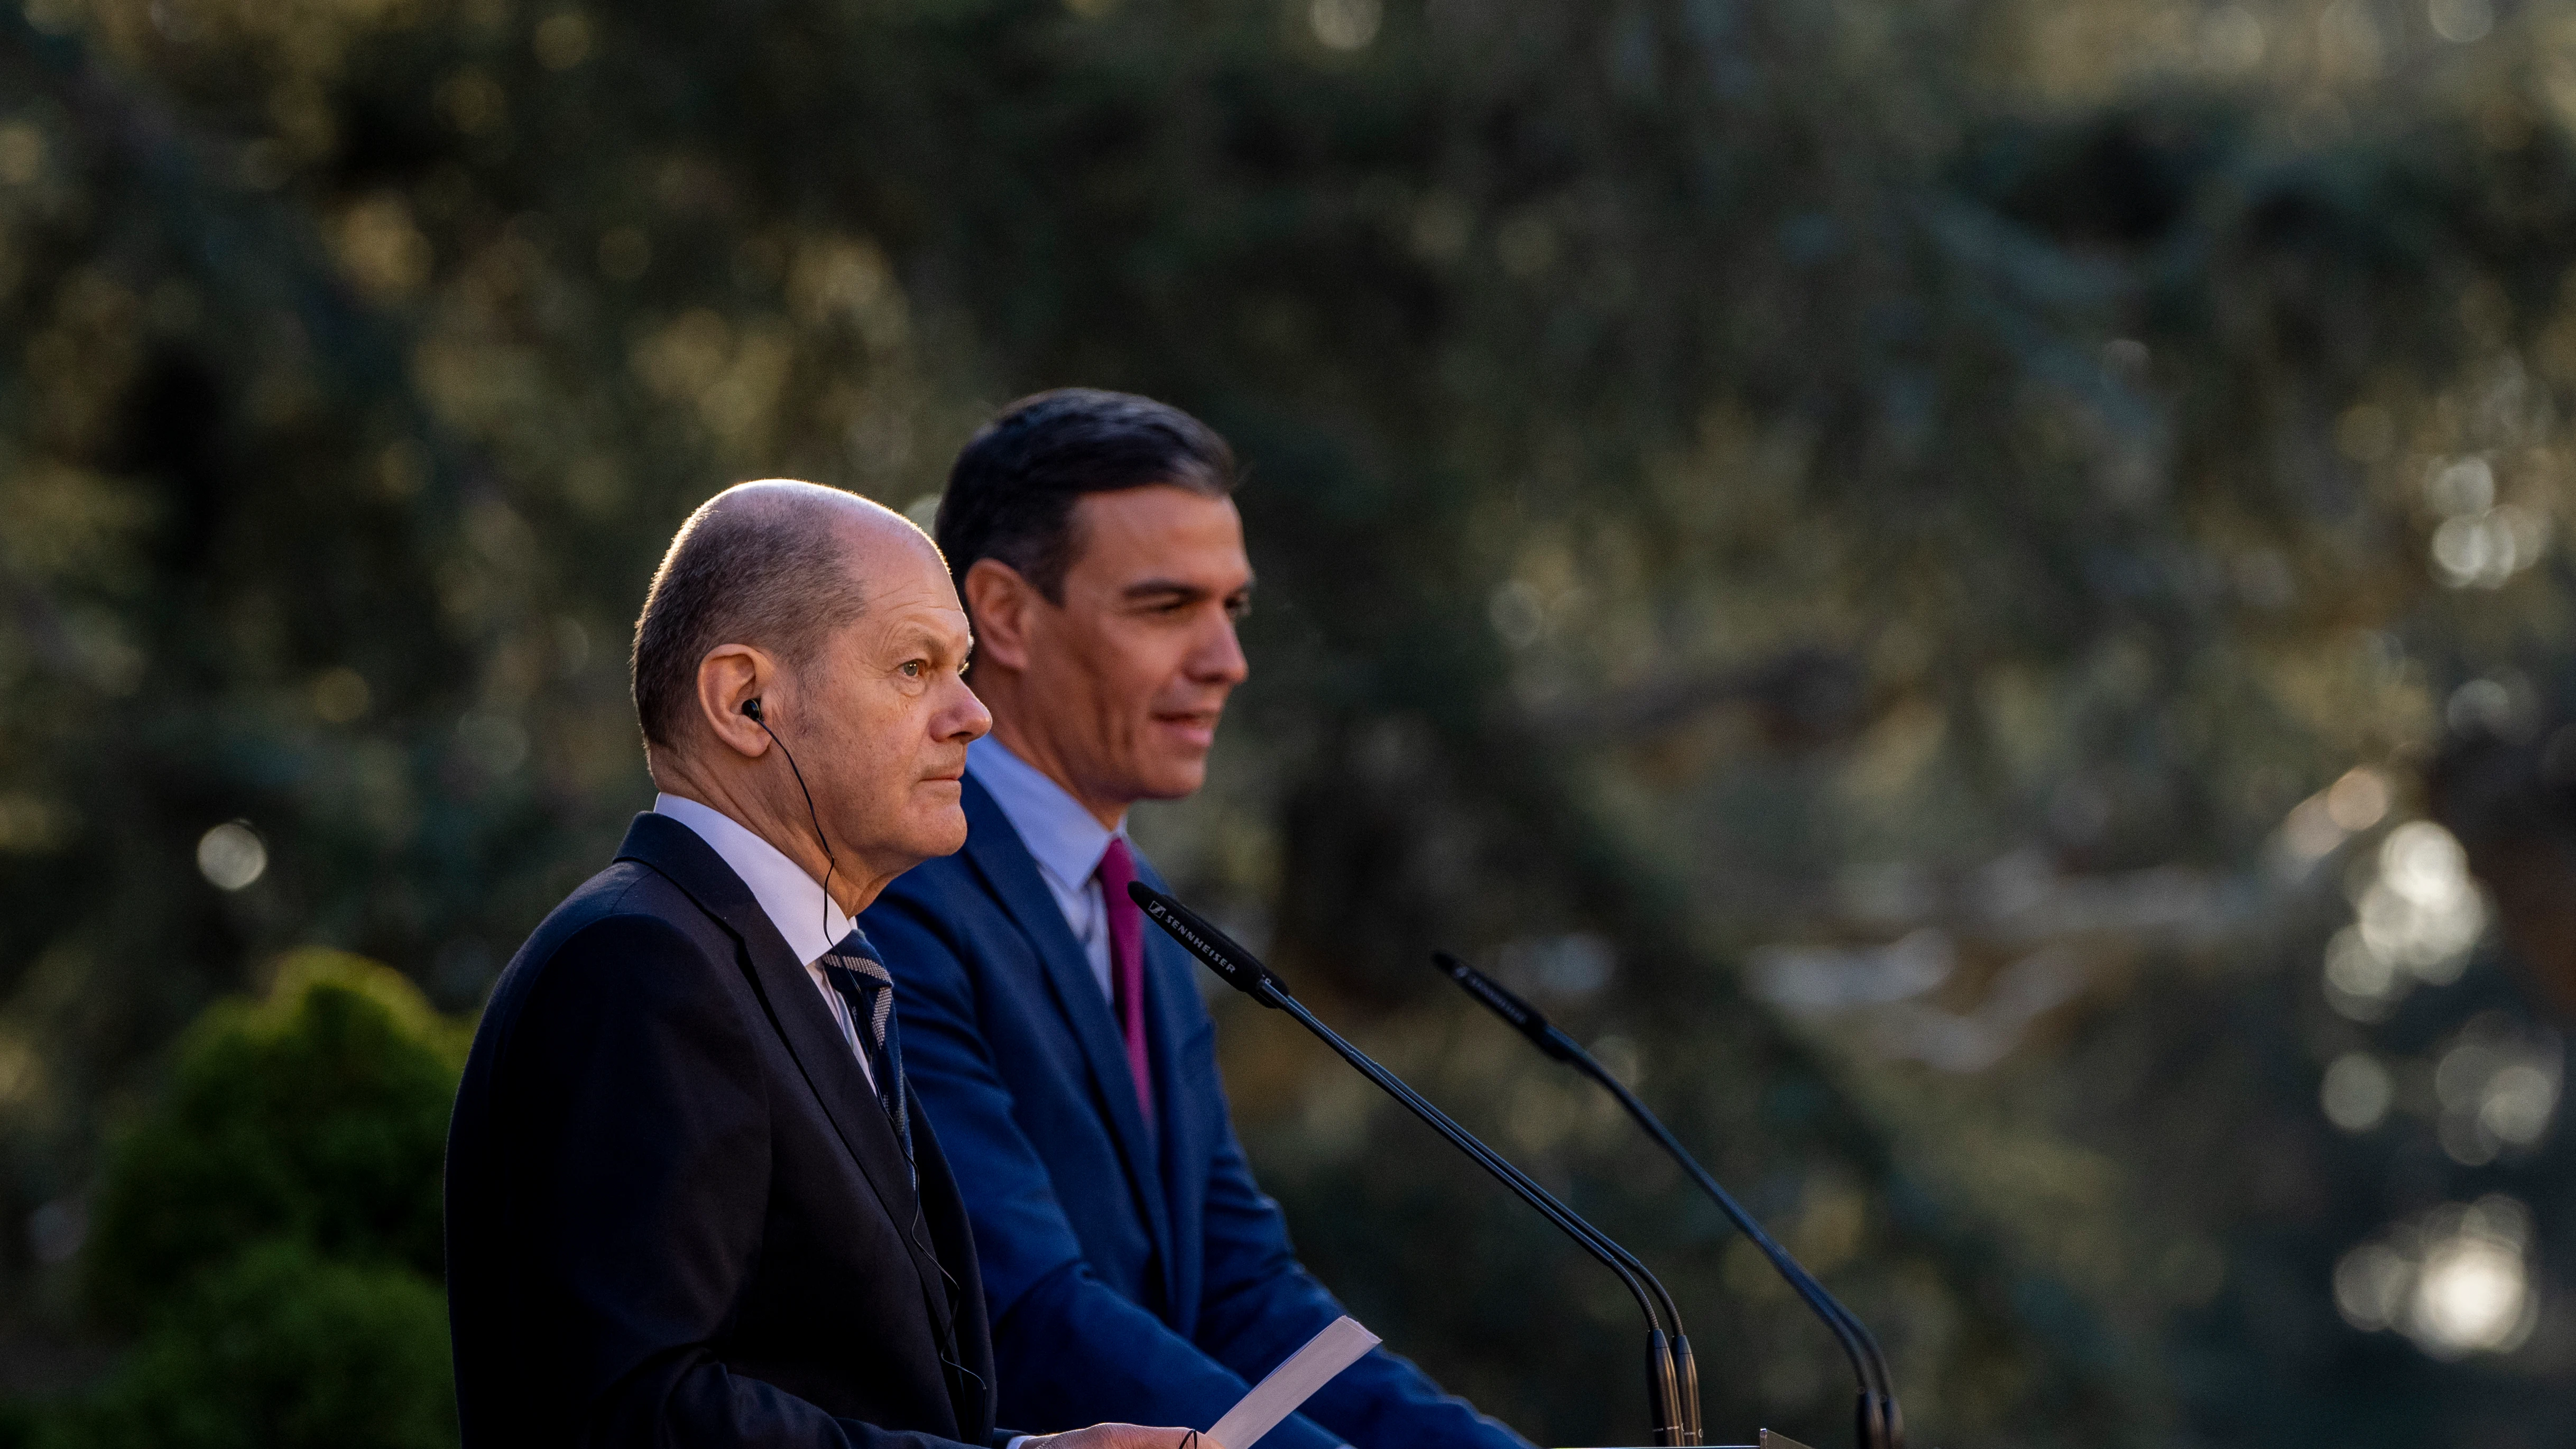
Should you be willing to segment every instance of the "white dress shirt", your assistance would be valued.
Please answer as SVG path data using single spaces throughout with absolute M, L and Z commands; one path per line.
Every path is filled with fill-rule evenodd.
M 845 1000 L 830 985 L 818 961 L 854 928 L 855 922 L 839 910 L 819 883 L 772 845 L 726 815 L 694 800 L 658 793 L 654 813 L 674 818 L 700 836 L 750 888 L 757 902 L 809 974 L 874 1090 L 873 1074 Z M 1005 1449 L 1022 1449 L 1034 1435 L 1011 1438 Z M 1102 960 L 1106 959 L 1105 913 L 1102 917 Z
M 658 793 L 653 812 L 679 821 L 706 842 L 750 889 L 757 903 L 809 975 L 874 1090 L 873 1074 L 845 999 L 830 985 L 818 961 L 854 929 L 854 921 L 838 909 L 820 884 L 780 851 L 731 817 L 693 799 Z
M 1057 782 L 1013 753 L 990 733 L 969 745 L 967 770 L 993 797 L 1037 862 L 1040 874 L 1086 956 L 1093 975 L 1105 998 L 1114 999 L 1107 908 L 1097 870 L 1111 840 L 1127 836 L 1124 819 L 1115 830 L 1106 828 Z

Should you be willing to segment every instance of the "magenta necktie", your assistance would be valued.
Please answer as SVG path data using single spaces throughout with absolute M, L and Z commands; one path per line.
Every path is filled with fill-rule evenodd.
M 1145 1026 L 1142 914 L 1128 892 L 1136 874 L 1131 851 L 1124 837 L 1112 837 L 1096 871 L 1105 897 L 1110 945 L 1113 1009 L 1119 1021 L 1133 1082 L 1146 1125 L 1152 1128 L 1155 1118 Z

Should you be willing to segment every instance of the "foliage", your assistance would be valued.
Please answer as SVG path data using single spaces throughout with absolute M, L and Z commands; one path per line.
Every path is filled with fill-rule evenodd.
M 477 1000 L 506 951 L 648 800 L 616 659 L 644 579 L 678 517 L 734 477 L 801 473 L 912 507 L 991 403 L 1065 381 L 1152 390 L 1208 416 L 1254 461 L 1255 666 L 1204 796 L 1139 814 L 1147 845 L 1330 1012 L 1633 1241 L 1695 1310 L 1713 1421 L 1831 1435 L 1846 1402 L 1816 1329 L 1591 1095 L 1542 1074 L 1422 968 L 1431 944 L 1471 950 L 1642 1073 L 1648 1094 L 1889 1339 L 1918 1436 L 1979 1444 L 2545 1442 L 2565 1415 L 2568 1173 L 2549 1113 L 2529 1140 L 2479 1137 L 2505 1060 L 2551 1082 L 2560 1057 L 2495 946 L 2390 973 L 2342 947 L 2400 829 L 2438 808 L 2485 863 L 2498 838 L 2421 788 L 2427 760 L 2482 748 L 2481 799 L 2557 801 L 2550 726 L 2573 707 L 2566 403 L 2576 377 L 2567 5 L 1801 0 L 886 0 L 596 8 L 544 0 L 26 0 L 0 27 L 0 1017 L 0 1156 L 16 1211 L 80 1203 L 105 1121 L 189 1020 L 278 948 L 317 939 L 403 963 L 448 1008 Z M 1222 1040 L 1251 1148 L 1318 1268 L 1390 1339 L 1543 1440 L 1612 1443 L 1632 1428 L 1630 1331 L 1608 1286 L 1291 1035 L 1228 1011 Z M 2436 1357 L 2335 1299 L 2338 1264 L 2410 1260 L 2499 1194 L 2541 1225 L 2516 1269 L 2546 1307 L 2519 1346 Z M 391 1199 L 335 1216 L 256 1186 L 231 1209 L 388 1262 L 422 1262 Z M 101 1201 L 100 1228 L 193 1261 L 185 1233 Z M 10 1235 L 0 1303 L 42 1303 L 51 1270 Z M 2389 1087 L 2374 1117 L 2321 1111 L 2329 1071 Z M 2569 895 L 2549 866 L 2498 902 Z
M 141 1323 L 156 1301 L 254 1242 L 280 1240 L 301 1245 L 322 1260 L 395 1266 L 433 1280 L 442 1272 L 439 1183 L 448 1115 L 464 1055 L 456 1029 L 438 1020 L 410 983 L 381 965 L 343 954 L 309 950 L 286 957 L 266 1001 L 227 1000 L 211 1006 L 181 1042 L 171 1080 L 154 1110 L 111 1148 L 87 1253 L 92 1305 L 115 1322 Z
M 265 1000 L 219 1000 L 187 1032 L 161 1099 L 111 1150 L 86 1259 L 93 1306 L 106 1321 L 140 1335 L 103 1384 L 52 1414 L 46 1443 L 82 1449 L 296 1445 L 434 1449 L 457 1438 L 441 1271 L 439 1186 L 446 1120 L 464 1057 L 461 1031 L 432 1013 L 415 987 L 382 965 L 340 953 L 308 949 L 286 957 Z
M 150 1332 L 90 1400 L 62 1416 L 47 1443 L 67 1449 L 436 1449 L 458 1442 L 444 1297 L 435 1282 L 409 1269 L 338 1263 L 291 1239 L 260 1242 L 201 1274 L 163 1305 Z

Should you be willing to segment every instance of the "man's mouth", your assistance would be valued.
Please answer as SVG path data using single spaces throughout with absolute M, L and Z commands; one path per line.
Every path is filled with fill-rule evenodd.
M 1197 743 L 1204 744 L 1210 743 L 1221 718 L 1221 710 L 1160 713 L 1155 716 L 1156 722 Z

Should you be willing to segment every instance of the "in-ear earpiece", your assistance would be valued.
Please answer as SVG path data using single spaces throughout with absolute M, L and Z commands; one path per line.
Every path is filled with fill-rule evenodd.
M 761 701 L 757 696 L 744 701 L 740 707 L 740 713 L 756 722 L 762 722 L 763 714 Z

